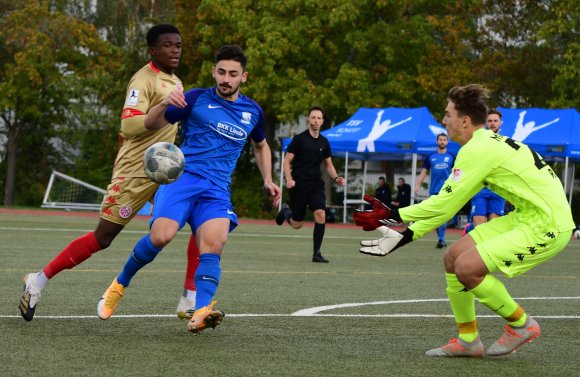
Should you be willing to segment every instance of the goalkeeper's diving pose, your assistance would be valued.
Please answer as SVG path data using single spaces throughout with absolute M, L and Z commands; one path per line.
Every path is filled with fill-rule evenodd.
M 486 186 L 515 205 L 516 211 L 479 226 L 446 249 L 444 256 L 448 298 L 460 335 L 441 347 L 427 351 L 426 356 L 459 356 L 476 357 L 505 355 L 540 336 L 540 326 L 508 293 L 503 283 L 492 274 L 499 271 L 510 277 L 518 276 L 552 258 L 565 248 L 569 241 L 575 225 L 559 178 L 537 153 L 524 144 L 484 129 L 487 113 L 486 99 L 489 91 L 478 85 L 474 84 L 463 87 L 453 87 L 448 94 L 448 103 L 443 121 L 450 138 L 462 146 L 458 154 L 452 172 L 439 193 L 418 204 L 392 211 L 372 196 L 365 197 L 372 205 L 372 210 L 355 212 L 354 221 L 365 230 L 379 229 L 385 236 L 380 239 L 362 242 L 360 252 L 371 255 L 384 256 L 396 249 L 424 235 L 451 218 L 473 195 Z M 479 336 L 474 298 L 506 320 L 505 330 L 499 339 L 485 351 Z M 400 233 L 387 226 L 395 222 L 414 223 Z

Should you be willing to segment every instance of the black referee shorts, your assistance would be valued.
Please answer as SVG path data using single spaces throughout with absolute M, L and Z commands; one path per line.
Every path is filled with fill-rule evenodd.
M 306 209 L 307 205 L 312 212 L 319 209 L 326 210 L 326 201 L 324 189 L 324 181 L 320 181 L 312 184 L 308 184 L 296 182 L 295 187 L 289 190 L 290 201 L 289 205 L 292 212 L 292 219 L 296 221 L 304 221 Z

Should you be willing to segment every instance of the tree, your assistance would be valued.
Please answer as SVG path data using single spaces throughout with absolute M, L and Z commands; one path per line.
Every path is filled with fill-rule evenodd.
M 555 72 L 555 76 L 551 82 L 552 95 L 548 102 L 550 106 L 563 108 L 568 107 L 580 108 L 580 9 L 576 0 L 561 0 L 555 1 L 550 10 L 550 15 L 539 31 L 538 36 L 542 43 L 553 46 L 553 68 Z
M 194 31 L 184 36 L 185 52 L 184 65 L 201 68 L 185 79 L 199 86 L 212 84 L 209 73 L 213 52 L 222 44 L 237 43 L 244 47 L 249 58 L 250 79 L 244 91 L 263 105 L 267 118 L 280 122 L 295 120 L 313 103 L 323 103 L 330 118 L 343 120 L 359 107 L 396 106 L 420 106 L 423 96 L 417 81 L 418 62 L 425 53 L 432 28 L 425 16 L 443 12 L 438 5 L 428 1 L 371 1 L 337 0 L 321 2 L 311 0 L 282 2 L 234 0 L 230 1 L 200 1 L 196 12 L 185 11 L 198 2 L 177 1 L 176 6 L 177 22 Z
M 95 103 L 95 86 L 106 87 L 111 81 L 110 70 L 116 68 L 115 49 L 101 40 L 94 26 L 59 12 L 50 11 L 45 2 L 31 2 L 23 7 L 2 15 L 0 22 L 0 49 L 2 53 L 0 64 L 0 92 L 4 93 L 0 100 L 0 117 L 3 123 L 2 132 L 6 139 L 5 150 L 5 159 L 2 163 L 5 170 L 4 205 L 15 205 L 15 181 L 19 182 L 19 187 L 37 187 L 36 182 L 42 182 L 49 162 L 48 156 L 58 156 L 56 143 L 63 131 L 79 126 L 77 121 L 83 118 L 84 106 Z M 40 193 L 30 193 L 22 202 L 28 202 Z M 25 166 L 18 161 L 19 157 L 24 158 Z

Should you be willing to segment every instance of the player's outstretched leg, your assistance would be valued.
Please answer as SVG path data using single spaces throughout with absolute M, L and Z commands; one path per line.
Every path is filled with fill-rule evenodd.
M 193 313 L 195 309 L 196 293 L 195 274 L 199 266 L 199 260 L 200 254 L 195 237 L 192 233 L 188 244 L 187 255 L 187 264 L 186 273 L 184 281 L 184 288 L 182 296 L 180 297 L 176 312 L 178 319 L 191 319 Z
M 276 223 L 277 225 L 281 225 L 286 221 L 284 220 L 289 221 L 291 217 L 291 211 L 288 205 L 289 204 L 283 203 L 281 207 L 281 209 L 278 213 L 276 217 Z
M 23 293 L 20 301 L 19 308 L 21 314 L 23 318 L 27 321 L 31 321 L 33 318 L 35 312 L 36 306 L 41 295 L 41 289 L 37 281 L 38 277 L 38 273 L 29 273 L 24 278 L 24 284 Z
M 526 343 L 532 342 L 535 339 L 542 333 L 538 322 L 529 316 L 528 317 L 525 324 L 520 327 L 511 326 L 506 323 L 504 332 L 500 338 L 487 350 L 486 355 L 489 356 L 502 356 L 514 352 L 517 348 Z
M 476 339 L 471 342 L 467 342 L 460 339 L 452 339 L 445 345 L 441 347 L 429 350 L 425 354 L 426 356 L 435 357 L 465 357 L 482 358 L 484 354 L 484 347 L 478 335 Z
M 188 331 L 196 335 L 205 329 L 209 327 L 214 328 L 219 325 L 222 321 L 225 314 L 220 310 L 214 310 L 214 305 L 218 302 L 213 300 L 210 304 L 199 309 L 194 312 L 192 317 L 187 326 Z
M 122 284 L 118 283 L 117 278 L 115 278 L 112 283 L 103 295 L 97 306 L 97 312 L 100 319 L 105 320 L 111 317 L 114 313 L 120 301 L 124 294 L 125 288 Z

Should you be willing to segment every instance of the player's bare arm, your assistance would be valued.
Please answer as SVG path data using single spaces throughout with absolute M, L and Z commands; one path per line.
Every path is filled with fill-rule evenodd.
M 161 102 L 157 105 L 151 108 L 149 112 L 146 116 L 144 122 L 145 128 L 149 130 L 154 130 L 159 129 L 163 127 L 168 124 L 168 123 L 164 116 L 167 109 L 170 105 L 180 108 L 187 106 L 187 103 L 185 99 L 185 96 L 180 86 L 173 91 Z
M 335 168 L 332 162 L 332 160 L 330 157 L 325 159 L 325 165 L 327 172 L 333 180 L 334 182 L 340 186 L 344 186 L 345 184 L 345 179 L 337 173 Z
M 259 142 L 252 141 L 252 145 L 254 150 L 254 154 L 256 162 L 264 181 L 264 186 L 268 191 L 273 198 L 273 204 L 274 206 L 278 205 L 282 195 L 282 191 L 277 185 L 273 183 L 272 178 L 272 172 L 271 151 L 269 146 L 265 139 Z
M 423 168 L 417 180 L 415 187 L 415 194 L 418 194 L 421 186 L 423 182 L 426 177 L 428 172 L 427 170 Z
M 295 186 L 295 182 L 292 177 L 291 170 L 291 164 L 294 158 L 294 154 L 289 152 L 287 153 L 286 153 L 283 165 L 284 174 L 286 182 L 286 188 L 291 189 Z

